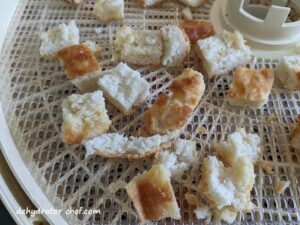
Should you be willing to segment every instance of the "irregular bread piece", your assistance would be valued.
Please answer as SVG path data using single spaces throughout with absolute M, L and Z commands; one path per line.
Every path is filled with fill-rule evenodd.
M 225 167 L 222 162 L 218 160 L 215 156 L 210 156 L 204 159 L 202 165 L 201 169 L 202 173 L 202 178 L 199 185 L 200 190 L 203 194 L 208 202 L 210 207 L 213 209 L 221 210 L 228 206 L 231 210 L 236 212 L 241 211 L 248 211 L 252 209 L 254 205 L 250 200 L 250 192 L 253 188 L 255 176 L 253 164 L 251 162 L 248 158 L 243 156 L 238 159 L 238 163 L 236 163 L 231 167 Z
M 291 56 L 283 56 L 280 60 L 275 71 L 276 78 L 279 80 L 285 89 L 296 90 L 300 90 L 300 55 L 295 55 Z
M 203 79 L 202 74 L 191 69 L 187 69 L 179 76 L 173 81 L 169 88 L 173 94 L 171 97 L 163 92 L 152 106 L 144 114 L 143 118 L 144 126 L 139 129 L 139 134 L 147 136 L 155 134 L 164 134 L 169 131 L 173 131 L 178 130 L 183 127 L 192 112 L 198 104 L 203 94 L 205 89 L 205 85 Z
M 243 129 L 237 129 L 237 131 L 233 133 L 228 135 L 227 140 L 222 142 L 218 144 L 213 142 L 213 146 L 217 153 L 220 158 L 228 165 L 232 165 L 237 162 L 238 159 L 243 156 L 247 157 L 252 163 L 255 163 L 258 159 L 259 158 L 261 153 L 260 140 L 259 136 L 255 134 L 247 134 L 245 130 Z
M 291 134 L 291 144 L 295 149 L 300 150 L 300 115 L 298 115 L 298 119 L 297 124 L 293 130 Z
M 162 1 L 163 3 L 163 0 L 139 0 L 143 6 L 143 7 L 148 8 L 146 7 L 151 7 L 159 5 Z
M 127 26 L 123 26 L 116 34 L 116 38 L 114 42 L 114 59 L 123 61 L 131 65 L 144 66 L 155 66 L 160 65 L 163 52 L 163 46 L 161 32 L 159 31 L 144 30 L 142 31 L 136 31 L 131 28 Z
M 190 40 L 192 44 L 196 44 L 199 39 L 204 39 L 214 35 L 215 33 L 213 25 L 207 21 L 203 20 L 188 20 L 184 22 L 182 26 Z
M 124 9 L 125 7 L 124 0 L 98 0 L 95 5 L 94 12 L 95 15 L 100 21 L 107 22 L 111 21 L 116 20 L 124 19 Z
M 105 107 L 105 101 L 103 95 L 101 91 L 96 91 L 96 92 L 84 94 L 82 95 L 74 94 L 65 99 L 62 104 L 63 116 L 62 134 L 64 143 L 69 144 L 79 144 L 81 141 L 93 138 L 107 131 L 111 123 L 107 114 Z
M 170 174 L 170 176 L 176 180 L 180 180 L 180 179 L 185 171 L 189 169 L 191 165 L 196 163 L 199 160 L 197 159 L 196 142 L 194 141 L 186 140 L 182 139 L 178 139 L 176 140 L 175 140 L 172 147 L 173 151 L 171 152 L 166 151 L 162 152 L 159 153 L 154 161 L 154 164 L 163 164 L 168 170 Z
M 239 65 L 245 64 L 251 61 L 251 51 L 249 47 L 245 45 L 245 41 L 242 35 L 237 31 L 233 33 L 224 30 L 221 36 L 212 36 L 202 40 L 201 39 L 197 41 L 197 44 L 195 49 L 201 64 L 206 76 L 210 78 L 214 76 L 223 74 L 230 71 L 235 67 Z
M 68 47 L 61 50 L 57 53 L 57 57 L 60 61 L 68 78 L 78 89 L 82 91 L 93 90 L 97 87 L 97 81 L 100 75 L 100 71 L 101 67 L 92 51 L 84 44 L 79 45 L 75 45 Z
M 204 1 L 205 0 L 178 0 L 181 2 L 186 5 L 190 7 L 197 7 L 201 5 Z
M 143 79 L 138 71 L 133 70 L 124 63 L 119 63 L 116 67 L 104 75 L 99 79 L 98 84 L 101 90 L 103 90 L 105 97 L 116 107 L 123 113 L 127 115 L 133 112 L 132 108 L 142 102 L 146 100 L 150 95 L 150 84 L 144 79 Z
M 188 7 L 187 7 L 183 9 L 182 12 L 183 18 L 186 20 L 192 20 L 193 18 L 192 12 L 190 8 Z
M 227 94 L 227 98 L 230 104 L 232 105 L 245 107 L 245 106 L 257 108 L 262 106 L 267 103 L 271 90 L 273 84 L 274 78 L 273 72 L 269 69 L 255 70 L 257 69 L 250 69 L 242 67 L 237 67 L 234 72 L 233 82 L 232 83 Z
M 162 65 L 166 66 L 171 67 L 181 66 L 184 61 L 185 60 L 186 60 L 189 55 L 190 51 L 190 43 L 188 38 L 184 30 L 178 26 L 176 25 L 169 25 L 161 27 L 161 31 L 163 40 L 164 47 L 164 51 L 162 61 Z
M 58 51 L 66 47 L 79 44 L 79 30 L 76 24 L 75 20 L 71 20 L 68 25 L 63 23 L 45 32 L 42 32 L 40 37 L 41 37 L 42 42 L 40 48 L 40 52 L 41 56 L 52 58 L 56 55 Z
M 137 211 L 140 218 L 142 224 L 148 221 L 157 221 L 162 219 L 168 217 L 178 220 L 181 218 L 180 213 L 174 193 L 173 189 L 171 185 L 169 175 L 167 169 L 161 164 L 159 165 L 153 165 L 151 169 L 138 176 L 134 177 L 126 187 L 126 190 L 134 205 Z
M 170 133 L 164 136 L 156 135 L 149 137 L 129 137 L 129 138 L 117 133 L 107 133 L 109 134 L 104 134 L 91 140 L 84 142 L 86 149 L 86 157 L 90 155 L 95 154 L 107 157 L 132 158 L 142 158 L 156 154 L 159 150 L 163 150 L 170 147 L 170 141 L 173 137 L 174 133 Z

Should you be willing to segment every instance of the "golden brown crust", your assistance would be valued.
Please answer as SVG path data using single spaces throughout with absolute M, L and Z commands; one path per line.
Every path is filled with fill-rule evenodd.
M 248 101 L 255 101 L 263 99 L 267 96 L 271 89 L 274 81 L 274 76 L 273 72 L 269 69 L 255 70 L 257 69 L 250 69 L 242 67 L 237 67 L 234 73 L 234 78 L 227 95 L 230 99 L 231 98 Z
M 297 119 L 297 123 L 296 127 L 292 130 L 291 135 L 291 137 L 292 143 L 294 139 L 299 138 L 300 138 L 300 114 L 299 114 Z
M 84 134 L 81 130 L 76 129 L 72 124 L 68 124 L 64 123 L 62 129 L 63 137 L 63 141 L 64 143 L 69 145 L 74 144 L 79 144 L 83 140 L 85 135 Z
M 297 80 L 296 89 L 296 90 L 300 90 L 300 71 L 296 73 Z
M 69 80 L 73 80 L 81 76 L 83 76 L 89 73 L 94 72 L 100 69 L 100 64 L 98 63 L 96 58 L 92 51 L 86 46 L 82 44 L 80 45 L 74 45 L 63 49 L 58 52 L 57 57 L 61 62 L 65 72 Z
M 156 134 L 164 134 L 170 131 L 174 131 L 179 129 L 184 126 L 190 115 L 199 102 L 203 94 L 205 87 L 201 74 L 191 69 L 187 69 L 178 77 L 171 83 L 170 89 L 173 93 L 172 97 L 164 93 L 162 93 L 152 106 L 144 114 L 143 118 L 144 126 L 138 130 L 139 135 L 148 136 Z
M 182 25 L 184 30 L 192 44 L 196 44 L 196 42 L 200 39 L 204 39 L 214 35 L 215 33 L 213 25 L 207 21 L 201 20 L 188 20 Z

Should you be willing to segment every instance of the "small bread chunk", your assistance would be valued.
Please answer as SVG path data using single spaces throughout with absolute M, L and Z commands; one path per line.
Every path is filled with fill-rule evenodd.
M 182 11 L 182 15 L 185 20 L 192 20 L 193 18 L 192 12 L 190 8 L 188 7 L 184 8 Z
M 185 171 L 189 169 L 191 165 L 196 164 L 197 160 L 198 162 L 196 147 L 196 142 L 194 141 L 186 140 L 182 139 L 178 139 L 174 141 L 172 148 L 172 152 L 167 151 L 161 152 L 157 155 L 155 161 L 154 159 L 154 164 L 163 164 L 167 168 L 170 173 L 170 176 L 176 180 L 180 180 L 180 179 Z
M 217 153 L 220 158 L 228 165 L 232 165 L 237 162 L 238 159 L 243 156 L 247 157 L 252 163 L 254 163 L 259 159 L 261 151 L 260 143 L 260 139 L 258 135 L 254 134 L 247 134 L 244 129 L 237 129 L 237 131 L 229 135 L 228 134 L 227 141 L 222 142 L 218 144 L 214 142 L 213 146 Z
M 190 7 L 197 7 L 201 5 L 204 1 L 205 0 L 178 0 L 181 2 L 186 5 Z
M 199 186 L 200 190 L 203 194 L 209 205 L 212 209 L 223 210 L 226 208 L 230 208 L 231 210 L 236 212 L 241 211 L 247 211 L 253 209 L 254 205 L 250 200 L 250 192 L 253 188 L 255 177 L 253 164 L 251 162 L 247 157 L 241 157 L 238 159 L 238 163 L 236 163 L 231 167 L 225 167 L 222 162 L 218 160 L 215 156 L 210 156 L 203 160 L 201 169 L 202 177 Z
M 131 28 L 127 26 L 123 26 L 116 34 L 116 39 L 114 42 L 114 57 L 116 60 L 120 60 L 127 63 L 131 65 L 142 66 L 156 66 L 161 64 L 161 59 L 163 52 L 163 44 L 161 35 L 161 31 L 152 31 L 148 30 L 140 31 L 135 31 Z
M 84 94 L 82 95 L 74 94 L 65 99 L 62 104 L 63 116 L 63 123 L 62 127 L 63 139 L 64 143 L 69 144 L 77 144 L 81 143 L 81 141 L 90 139 L 96 137 L 100 135 L 108 130 L 111 123 L 107 114 L 105 107 L 105 103 L 102 91 L 96 91 L 96 92 Z
M 237 31 L 233 33 L 224 30 L 221 36 L 212 36 L 202 40 L 198 40 L 195 49 L 203 70 L 205 71 L 205 75 L 209 78 L 214 76 L 223 74 L 228 72 L 234 68 L 239 65 L 245 64 L 251 61 L 251 51 L 249 47 L 245 45 L 245 41 L 242 35 Z
M 95 3 L 94 13 L 95 15 L 100 21 L 107 22 L 115 20 L 119 20 L 124 19 L 124 9 L 125 5 L 124 4 L 124 0 L 98 0 L 96 4 Z
M 163 150 L 170 147 L 170 141 L 173 137 L 172 133 L 162 136 L 156 135 L 149 137 L 126 137 L 121 134 L 115 133 L 107 133 L 109 134 L 104 134 L 91 140 L 84 142 L 86 149 L 86 157 L 90 155 L 95 154 L 107 157 L 128 158 L 144 158 L 156 154 L 159 150 Z
M 185 69 L 183 73 L 174 80 L 168 89 L 174 94 L 170 96 L 165 93 L 162 93 L 159 97 L 154 103 L 144 114 L 143 118 L 144 126 L 139 129 L 139 134 L 147 136 L 157 134 L 164 134 L 170 131 L 174 131 L 178 130 L 183 127 L 189 118 L 190 115 L 198 104 L 205 90 L 205 86 L 202 74 L 191 69 Z
M 246 106 L 251 107 L 257 108 L 262 106 L 267 103 L 270 94 L 274 79 L 274 73 L 269 69 L 261 69 L 263 70 L 250 69 L 241 67 L 237 67 L 234 72 L 233 82 L 232 83 L 227 94 L 227 98 L 230 104 L 232 105 L 246 107 Z
M 199 39 L 204 39 L 214 35 L 215 33 L 213 25 L 207 21 L 203 20 L 188 20 L 184 22 L 182 26 L 190 40 L 192 44 L 196 44 Z
M 190 44 L 189 39 L 183 29 L 176 25 L 169 25 L 161 27 L 161 31 L 164 45 L 164 51 L 162 61 L 162 65 L 169 67 L 175 67 L 182 66 L 182 65 L 185 59 L 186 60 L 189 55 L 190 51 Z
M 299 55 L 296 55 L 292 56 L 285 56 L 281 58 L 279 62 L 275 71 L 276 78 L 279 80 L 285 89 L 296 90 L 300 90 L 300 57 Z
M 124 63 L 119 63 L 118 66 L 113 69 L 99 79 L 98 84 L 101 90 L 103 90 L 105 97 L 117 108 L 123 113 L 127 115 L 133 112 L 132 108 L 142 102 L 146 100 L 150 95 L 150 84 L 144 79 L 143 79 L 138 71 L 133 70 Z
M 57 57 L 60 61 L 67 76 L 69 80 L 82 91 L 93 90 L 97 85 L 97 81 L 100 75 L 99 76 L 100 65 L 91 49 L 84 44 L 79 45 L 75 45 L 65 48 L 61 50 L 57 53 Z
M 46 57 L 52 58 L 55 57 L 58 51 L 66 47 L 79 44 L 79 30 L 75 22 L 75 20 L 71 20 L 68 25 L 64 24 L 64 23 L 57 26 L 52 29 L 51 29 L 46 32 L 42 32 L 41 34 L 41 38 L 42 42 L 40 48 L 40 52 L 41 56 Z
M 291 144 L 295 149 L 300 150 L 300 115 L 298 115 L 298 119 L 296 127 L 294 128 L 291 134 Z
M 139 0 L 143 6 L 144 7 L 146 8 L 156 6 L 160 4 L 163 0 Z
M 135 207 L 140 218 L 142 225 L 147 221 L 157 221 L 162 219 L 168 217 L 178 220 L 181 218 L 180 213 L 174 193 L 173 189 L 171 185 L 167 169 L 161 164 L 159 165 L 153 165 L 151 169 L 147 171 L 142 174 L 135 177 L 130 181 L 126 187 L 126 190 Z

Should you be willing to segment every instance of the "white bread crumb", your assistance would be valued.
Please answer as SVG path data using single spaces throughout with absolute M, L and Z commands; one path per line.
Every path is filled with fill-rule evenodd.
M 186 20 L 192 20 L 193 18 L 193 16 L 190 8 L 188 7 L 187 7 L 183 9 L 182 12 L 183 18 Z
M 71 20 L 68 24 L 61 24 L 56 27 L 53 28 L 46 32 L 42 32 L 40 37 L 41 37 L 42 42 L 40 48 L 40 52 L 41 56 L 52 58 L 56 55 L 58 51 L 66 47 L 79 44 L 79 30 L 76 24 L 75 20 Z
M 150 95 L 150 85 L 145 79 L 141 77 L 141 74 L 137 71 L 131 69 L 127 64 L 123 63 L 119 63 L 116 67 L 101 77 L 98 82 L 99 87 L 103 90 L 105 97 L 116 107 L 123 113 L 128 115 L 133 112 L 132 108 L 142 102 L 146 100 Z
M 204 206 L 199 207 L 194 210 L 194 212 L 196 216 L 197 219 L 208 219 L 210 222 L 212 215 L 213 217 L 213 214 L 211 210 L 208 206 L 204 205 Z
M 124 9 L 125 5 L 124 4 L 124 0 L 98 0 L 98 1 L 95 5 L 94 12 L 96 17 L 100 20 L 104 22 L 107 22 L 115 20 L 119 20 L 124 18 Z

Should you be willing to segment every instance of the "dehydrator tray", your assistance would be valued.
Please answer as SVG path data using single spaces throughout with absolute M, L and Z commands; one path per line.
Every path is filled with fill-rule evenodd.
M 168 0 L 158 8 L 144 9 L 134 0 L 125 0 L 125 20 L 107 24 L 96 21 L 92 12 L 95 1 L 85 1 L 81 6 L 70 6 L 62 0 L 21 0 L 10 23 L 0 57 L 0 88 L 1 92 L 0 137 L 4 155 L 16 177 L 37 208 L 48 208 L 63 209 L 63 214 L 50 214 L 44 215 L 51 224 L 139 224 L 138 216 L 124 189 L 116 188 L 122 181 L 129 182 L 135 175 L 144 171 L 151 166 L 151 159 L 141 161 L 133 160 L 108 159 L 97 156 L 85 157 L 85 151 L 82 145 L 67 146 L 63 144 L 60 131 L 62 122 L 61 103 L 64 98 L 79 91 L 67 80 L 59 62 L 42 58 L 39 53 L 40 40 L 39 36 L 40 32 L 64 22 L 75 19 L 80 29 L 81 40 L 94 40 L 101 46 L 102 52 L 98 58 L 104 71 L 116 66 L 117 62 L 111 61 L 113 40 L 115 32 L 123 23 L 138 29 L 147 29 L 158 30 L 162 25 L 182 21 L 181 11 L 184 6 Z M 290 134 L 296 122 L 296 118 L 300 111 L 300 92 L 283 90 L 275 84 L 272 90 L 268 103 L 260 109 L 245 109 L 229 106 L 225 99 L 226 94 L 232 79 L 232 74 L 228 73 L 205 82 L 207 87 L 203 98 L 185 126 L 181 131 L 180 138 L 196 140 L 200 158 L 213 153 L 210 147 L 212 140 L 220 141 L 239 127 L 245 128 L 247 132 L 257 133 L 262 140 L 263 157 L 274 166 L 274 175 L 266 174 L 260 167 L 255 166 L 256 180 L 250 198 L 258 207 L 250 213 L 241 213 L 239 224 L 300 224 L 300 154 L 291 147 L 289 141 Z M 199 69 L 196 57 L 192 54 L 188 61 L 180 68 L 173 69 L 157 68 L 139 68 L 142 74 L 151 84 L 151 99 L 136 109 L 135 113 L 126 117 L 108 105 L 109 115 L 112 120 L 111 132 L 119 132 L 127 135 L 134 134 L 141 123 L 141 117 L 146 108 L 150 106 L 159 93 L 163 92 L 183 68 L 191 67 Z M 185 193 L 193 193 L 199 196 L 198 185 L 200 174 L 199 168 L 192 168 L 190 172 L 185 173 L 179 181 L 172 182 L 177 200 L 181 209 L 182 220 L 178 221 L 167 219 L 157 222 L 157 224 L 203 224 L 203 221 L 197 220 L 193 214 L 194 208 L 184 200 Z M 210 19 L 211 8 L 221 0 L 207 0 L 198 8 L 193 10 L 194 19 Z M 277 59 L 257 58 L 256 62 L 246 66 L 258 68 L 276 68 Z M 288 180 L 292 183 L 282 195 L 275 194 L 275 184 L 277 179 Z M 80 209 L 100 209 L 101 213 L 86 215 L 64 214 L 69 209 Z

